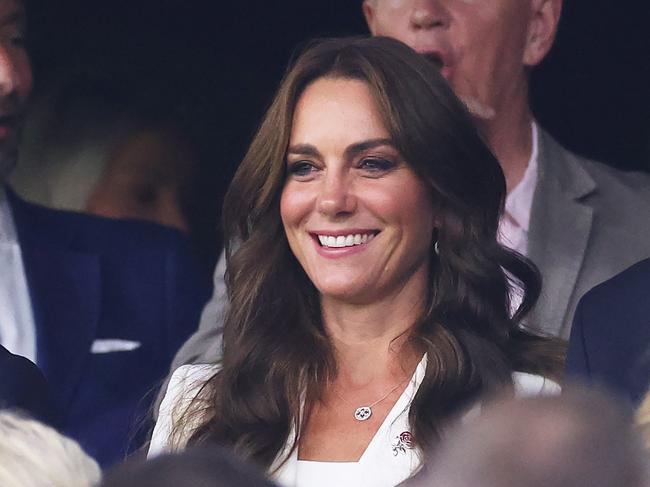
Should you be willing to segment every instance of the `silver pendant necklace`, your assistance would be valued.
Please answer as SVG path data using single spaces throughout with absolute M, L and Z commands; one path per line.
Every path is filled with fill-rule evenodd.
M 394 387 L 387 393 L 379 399 L 371 404 L 366 406 L 357 407 L 354 412 L 354 418 L 358 421 L 362 422 L 367 420 L 371 417 L 373 413 L 372 408 L 380 403 L 386 399 L 396 390 L 406 382 L 406 380 L 399 383 Z M 334 393 L 341 399 L 348 404 L 354 407 L 353 405 L 334 389 L 333 388 Z

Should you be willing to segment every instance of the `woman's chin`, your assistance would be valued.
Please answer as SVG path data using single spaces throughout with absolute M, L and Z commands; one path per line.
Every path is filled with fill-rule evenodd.
M 358 283 L 339 279 L 330 281 L 314 283 L 319 292 L 322 297 L 337 301 L 355 303 L 367 302 L 369 298 L 378 293 L 374 292 L 373 286 L 370 286 L 366 283 Z

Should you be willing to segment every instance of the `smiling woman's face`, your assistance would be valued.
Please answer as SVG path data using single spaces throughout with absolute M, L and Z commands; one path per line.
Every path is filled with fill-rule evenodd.
M 365 304 L 389 298 L 406 288 L 426 289 L 427 275 L 433 243 L 434 217 L 431 199 L 425 186 L 403 159 L 392 143 L 368 86 L 363 81 L 335 78 L 321 78 L 310 84 L 299 98 L 294 115 L 289 147 L 286 155 L 287 177 L 281 197 L 281 217 L 291 250 L 321 295 L 353 303 Z

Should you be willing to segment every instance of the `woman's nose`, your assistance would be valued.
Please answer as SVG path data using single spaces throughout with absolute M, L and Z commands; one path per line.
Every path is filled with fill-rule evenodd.
M 322 214 L 329 217 L 335 217 L 354 212 L 356 208 L 356 198 L 353 194 L 350 182 L 344 173 L 343 174 L 329 175 L 324 179 L 320 188 L 320 192 L 318 202 L 318 211 Z

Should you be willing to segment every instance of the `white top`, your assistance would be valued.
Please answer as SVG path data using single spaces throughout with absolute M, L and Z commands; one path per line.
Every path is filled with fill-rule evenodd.
M 358 462 L 328 462 L 308 461 L 298 460 L 296 470 L 296 481 L 295 485 L 303 485 L 311 487 L 353 486 L 359 486 L 363 485 L 359 479 L 359 466 Z
M 417 391 L 426 371 L 426 355 L 418 365 L 410 382 L 381 425 L 358 462 L 324 462 L 298 461 L 296 450 L 273 476 L 279 484 L 286 487 L 314 487 L 335 485 L 339 487 L 365 486 L 372 487 L 394 486 L 411 476 L 419 467 L 421 462 L 419 451 L 410 447 L 408 416 L 410 404 Z M 218 371 L 217 366 L 203 365 L 185 365 L 176 370 L 170 380 L 166 394 L 160 406 L 159 417 L 154 429 L 148 456 L 151 457 L 172 449 L 170 445 L 171 427 L 194 397 L 203 383 Z M 518 372 L 513 374 L 515 395 L 519 397 L 560 393 L 560 388 L 556 383 L 540 376 Z M 285 453 L 291 449 L 294 441 L 290 441 L 285 448 Z M 278 458 L 284 458 L 287 454 L 281 454 Z
M 20 247 L 9 203 L 4 189 L 0 183 L 0 268 L 3 272 L 0 272 L 0 343 L 12 353 L 23 356 L 36 363 L 36 334 L 30 296 Z

